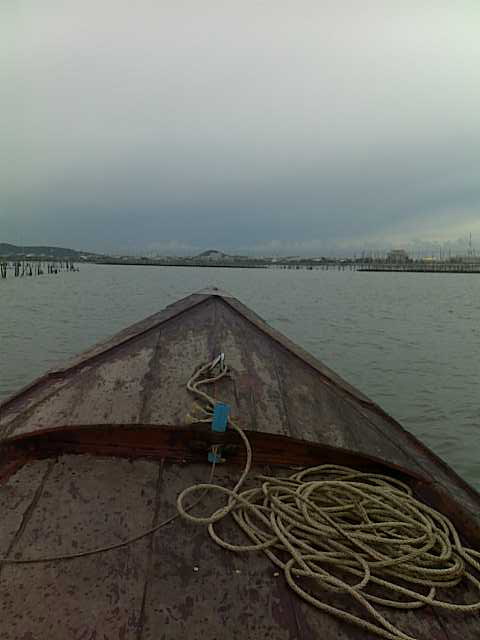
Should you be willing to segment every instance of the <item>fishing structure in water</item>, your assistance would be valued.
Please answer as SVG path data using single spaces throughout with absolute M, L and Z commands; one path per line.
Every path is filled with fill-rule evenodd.
M 47 274 L 58 274 L 61 272 L 75 272 L 79 271 L 78 266 L 71 260 L 66 258 L 43 260 L 29 259 L 7 260 L 0 257 L 0 279 L 6 279 L 9 274 L 15 278 L 37 276 Z

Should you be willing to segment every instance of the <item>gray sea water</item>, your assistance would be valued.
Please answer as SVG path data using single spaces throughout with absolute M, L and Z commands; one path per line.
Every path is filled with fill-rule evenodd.
M 59 362 L 132 323 L 197 290 L 211 285 L 226 289 L 252 308 L 271 324 L 308 350 L 373 399 L 436 452 L 475 487 L 480 487 L 480 275 L 368 273 L 346 271 L 262 270 L 82 265 L 79 272 L 0 281 L 0 400 Z

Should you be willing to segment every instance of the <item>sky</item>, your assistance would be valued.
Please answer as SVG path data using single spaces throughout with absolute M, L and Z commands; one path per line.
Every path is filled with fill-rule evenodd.
M 101 252 L 184 254 L 211 248 L 240 253 L 322 255 L 374 248 L 416 246 L 430 243 L 463 245 L 470 232 L 480 251 L 480 3 L 476 0 L 311 0 L 190 0 L 23 0 L 7 0 L 0 9 L 1 87 L 0 242 L 56 245 Z

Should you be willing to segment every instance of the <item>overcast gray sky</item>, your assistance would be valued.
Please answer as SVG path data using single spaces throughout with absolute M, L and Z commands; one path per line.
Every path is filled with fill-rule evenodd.
M 24 244 L 54 244 L 101 251 L 154 249 L 171 254 L 208 248 L 269 253 L 324 253 L 350 248 L 407 244 L 415 240 L 455 241 L 471 232 L 480 245 L 480 2 L 476 0 L 329 0 L 234 0 L 127 0 L 29 0 L 3 3 L 0 37 L 3 49 L 1 125 L 3 166 L 0 172 L 0 241 Z

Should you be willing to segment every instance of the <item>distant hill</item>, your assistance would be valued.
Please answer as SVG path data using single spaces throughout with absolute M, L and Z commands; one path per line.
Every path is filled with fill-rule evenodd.
M 220 260 L 229 258 L 230 256 L 220 251 L 216 250 L 207 250 L 193 257 L 196 259 L 207 260 Z
M 13 257 L 34 257 L 38 258 L 42 257 L 47 258 L 61 258 L 80 259 L 81 256 L 91 256 L 96 255 L 89 252 L 81 252 L 71 249 L 62 247 L 42 246 L 24 246 L 22 247 L 5 243 L 0 243 L 0 256 L 12 258 Z
M 221 251 L 209 249 L 197 255 L 192 257 L 193 260 L 208 261 L 229 261 L 247 260 L 251 259 L 247 256 L 227 254 Z

